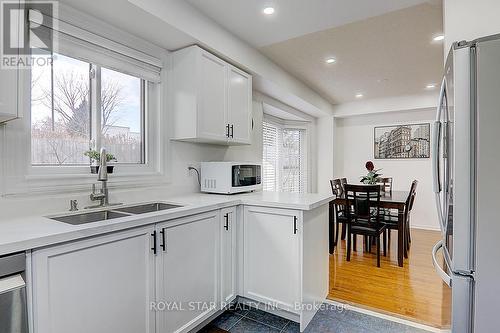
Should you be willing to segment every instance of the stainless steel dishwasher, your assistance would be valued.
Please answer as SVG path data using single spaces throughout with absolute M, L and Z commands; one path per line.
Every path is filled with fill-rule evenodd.
M 17 254 L 4 256 L 0 257 L 0 333 L 28 333 L 27 301 L 26 300 L 26 279 L 25 275 L 26 263 L 26 258 L 25 253 L 19 253 Z

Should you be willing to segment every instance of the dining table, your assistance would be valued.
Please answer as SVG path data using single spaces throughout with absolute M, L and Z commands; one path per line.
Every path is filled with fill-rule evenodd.
M 389 192 L 381 192 L 380 203 L 380 209 L 391 209 L 399 211 L 398 212 L 398 266 L 403 268 L 403 263 L 405 256 L 407 259 L 407 250 L 405 245 L 404 247 L 405 231 L 406 233 L 405 224 L 404 211 L 409 192 L 410 191 L 393 191 Z M 347 198 L 343 197 L 337 197 L 330 202 L 329 207 L 330 221 L 334 221 L 335 217 L 335 205 L 347 205 Z M 334 230 L 330 232 L 334 234 Z

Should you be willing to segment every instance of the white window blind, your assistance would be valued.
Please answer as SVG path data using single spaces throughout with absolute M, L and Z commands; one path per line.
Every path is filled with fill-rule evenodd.
M 133 48 L 111 40 L 78 27 L 63 21 L 55 19 L 57 26 L 51 26 L 52 20 L 41 18 L 39 13 L 30 10 L 28 18 L 31 24 L 42 25 L 38 30 L 51 37 L 57 42 L 57 53 L 64 54 L 83 61 L 100 65 L 104 67 L 147 80 L 154 83 L 159 83 L 161 78 L 162 61 L 155 57 Z M 36 47 L 36 40 L 30 40 L 32 47 Z
M 263 122 L 263 191 L 274 191 L 302 193 L 307 191 L 307 159 L 305 137 L 306 139 L 306 131 L 301 129 L 282 127 L 269 122 Z
M 279 178 L 278 173 L 278 163 L 279 159 L 278 142 L 278 127 L 277 127 L 270 123 L 264 122 L 263 125 L 263 191 L 279 191 L 278 181 Z

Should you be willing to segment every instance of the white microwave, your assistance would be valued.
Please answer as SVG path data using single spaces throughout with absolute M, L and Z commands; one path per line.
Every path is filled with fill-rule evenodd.
M 201 191 L 209 193 L 230 194 L 254 191 L 258 190 L 262 188 L 261 165 L 254 163 L 230 162 L 201 162 Z

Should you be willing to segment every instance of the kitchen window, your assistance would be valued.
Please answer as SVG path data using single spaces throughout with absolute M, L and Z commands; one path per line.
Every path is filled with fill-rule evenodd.
M 307 132 L 306 128 L 283 125 L 269 121 L 263 121 L 263 190 L 268 191 L 289 192 L 302 193 L 307 192 L 307 151 L 306 146 L 307 136 Z
M 54 54 L 52 66 L 33 66 L 31 76 L 31 164 L 37 166 L 89 165 L 89 157 L 84 155 L 85 151 L 104 147 L 116 157 L 118 163 L 145 164 L 145 137 L 146 83 L 143 79 L 60 54 Z M 98 93 L 91 93 L 92 86 Z
M 168 60 L 168 52 L 146 41 L 135 38 L 123 31 L 109 29 L 105 23 L 75 11 L 55 25 L 54 36 L 57 42 L 53 51 L 43 51 L 54 61 L 38 62 L 28 70 L 20 71 L 19 90 L 21 94 L 20 107 L 24 115 L 22 119 L 11 123 L 4 131 L 9 140 L 9 145 L 4 145 L 4 154 L 13 162 L 6 164 L 6 174 L 12 175 L 4 182 L 5 194 L 43 193 L 78 190 L 88 190 L 97 177 L 90 172 L 90 159 L 83 154 L 90 149 L 100 150 L 103 146 L 118 159 L 109 183 L 114 187 L 148 186 L 169 181 L 168 164 L 167 115 L 161 111 L 168 105 L 166 80 L 168 75 L 163 69 Z M 83 29 L 69 22 L 87 22 L 94 22 L 88 25 L 89 29 Z M 31 50 L 37 48 L 36 42 L 30 40 Z M 46 33 L 50 33 L 51 27 L 42 25 Z M 33 24 L 39 24 L 34 15 Z M 32 19 L 30 10 L 28 20 Z

